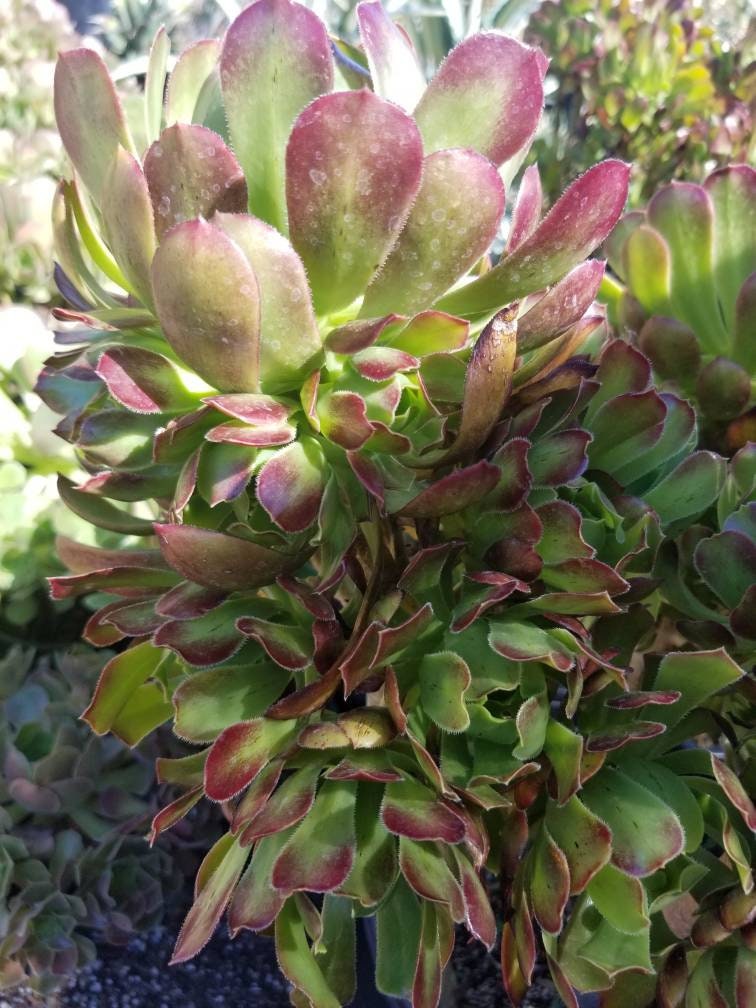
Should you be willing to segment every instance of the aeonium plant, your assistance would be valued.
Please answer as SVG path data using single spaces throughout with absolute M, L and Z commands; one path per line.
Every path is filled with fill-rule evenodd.
M 61 480 L 63 500 L 93 524 L 144 540 L 131 549 L 103 550 L 61 541 L 70 576 L 52 580 L 56 598 L 96 592 L 110 596 L 85 629 L 91 644 L 132 643 L 107 663 L 85 717 L 94 730 L 135 742 L 166 721 L 196 749 L 187 758 L 159 760 L 158 776 L 184 792 L 153 821 L 154 838 L 205 798 L 223 805 L 230 829 L 208 852 L 173 959 L 183 962 L 202 949 L 227 908 L 230 931 L 272 929 L 295 1005 L 335 1008 L 353 997 L 355 920 L 377 918 L 377 985 L 421 1008 L 436 1006 L 457 922 L 491 948 L 498 931 L 481 875 L 486 866 L 503 878 L 506 916 L 502 950 L 506 988 L 517 1003 L 531 980 L 538 931 L 563 998 L 573 1005 L 575 989 L 613 991 L 630 971 L 654 974 L 645 884 L 704 841 L 682 828 L 695 796 L 678 802 L 666 753 L 680 743 L 687 713 L 741 679 L 742 671 L 723 648 L 630 669 L 633 652 L 652 643 L 657 582 L 652 567 L 663 536 L 709 511 L 725 480 L 725 460 L 695 448 L 697 421 L 687 402 L 652 388 L 648 361 L 627 343 L 610 342 L 595 364 L 578 351 L 602 340 L 604 318 L 592 309 L 604 263 L 585 258 L 612 231 L 626 199 L 628 166 L 612 160 L 592 168 L 542 217 L 538 171 L 523 174 L 504 251 L 494 266 L 490 253 L 505 210 L 504 182 L 523 159 L 541 116 L 543 54 L 495 32 L 474 36 L 456 47 L 427 87 L 404 36 L 374 2 L 359 6 L 362 49 L 333 47 L 317 16 L 289 0 L 258 0 L 233 22 L 222 42 L 207 39 L 181 54 L 166 87 L 167 42 L 157 35 L 146 76 L 144 121 L 129 127 L 106 71 L 93 52 L 63 54 L 55 83 L 59 127 L 74 168 L 54 207 L 66 329 L 38 384 L 90 476 L 81 486 Z M 742 801 L 730 786 L 723 813 L 737 832 Z M 620 927 L 602 886 L 636 914 Z M 582 896 L 579 931 L 564 924 L 572 896 Z M 623 763 L 656 737 L 652 761 Z M 702 685 L 683 701 L 684 681 L 698 669 Z

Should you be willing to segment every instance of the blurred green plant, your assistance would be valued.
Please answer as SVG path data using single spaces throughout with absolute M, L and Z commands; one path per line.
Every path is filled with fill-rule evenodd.
M 21 640 L 41 646 L 55 646 L 77 638 L 85 611 L 66 602 L 52 602 L 44 580 L 62 569 L 55 551 L 55 538 L 59 533 L 85 539 L 90 544 L 103 539 L 91 533 L 91 527 L 60 504 L 57 492 L 57 472 L 62 472 L 72 479 L 80 473 L 72 452 L 50 431 L 55 416 L 33 390 L 36 375 L 44 359 L 53 351 L 53 338 L 39 311 L 23 306 L 0 307 L 0 653 L 9 641 Z
M 50 299 L 52 233 L 49 217 L 49 205 L 54 186 L 53 178 L 63 170 L 62 149 L 55 131 L 51 88 L 57 52 L 77 44 L 78 39 L 65 8 L 52 0 L 6 0 L 0 7 L 0 303 L 10 300 L 44 304 Z
M 71 656 L 42 658 L 16 648 L 0 664 L 0 754 L 4 771 L 0 787 L 0 989 L 24 984 L 42 995 L 51 993 L 78 967 L 95 957 L 95 941 L 125 944 L 133 934 L 161 920 L 167 888 L 180 881 L 165 848 L 147 849 L 143 838 L 149 824 L 152 758 L 132 751 L 116 738 L 101 739 L 91 735 L 79 717 L 96 680 L 101 660 L 84 648 Z
M 563 189 L 569 178 L 601 157 L 616 156 L 634 163 L 631 204 L 646 201 L 661 184 L 679 177 L 696 181 L 717 165 L 751 157 L 756 149 L 752 128 L 756 84 L 752 66 L 756 53 L 753 38 L 737 47 L 725 47 L 707 24 L 704 9 L 692 0 L 546 0 L 531 17 L 525 39 L 542 47 L 551 58 L 549 76 L 555 86 L 547 96 L 546 126 L 533 148 L 543 172 L 545 189 L 553 200 Z
M 701 184 L 674 182 L 659 189 L 645 209 L 624 215 L 606 245 L 609 262 L 618 280 L 606 275 L 601 290 L 609 305 L 611 320 L 622 334 L 634 339 L 653 364 L 660 383 L 696 401 L 702 420 L 702 436 L 706 445 L 732 454 L 756 436 L 756 169 L 743 164 L 716 170 Z

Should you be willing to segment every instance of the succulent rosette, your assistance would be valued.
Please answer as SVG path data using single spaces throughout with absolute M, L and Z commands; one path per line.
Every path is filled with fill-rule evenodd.
M 606 246 L 612 268 L 625 287 L 607 281 L 605 291 L 614 302 L 617 324 L 634 332 L 640 347 L 652 361 L 658 378 L 695 399 L 705 420 L 705 437 L 733 453 L 756 437 L 753 385 L 756 375 L 756 169 L 742 163 L 714 171 L 702 185 L 675 182 L 658 190 L 644 211 L 633 211 L 622 218 Z
M 676 800 L 667 758 L 686 714 L 744 674 L 724 650 L 678 655 L 631 670 L 633 651 L 652 642 L 659 542 L 709 512 L 726 479 L 725 460 L 696 446 L 696 418 L 684 399 L 653 389 L 649 361 L 626 342 L 608 342 L 595 363 L 578 353 L 605 340 L 604 317 L 593 306 L 604 264 L 586 258 L 616 225 L 626 199 L 628 166 L 612 160 L 588 170 L 543 217 L 538 171 L 523 173 L 503 252 L 495 263 L 490 253 L 505 213 L 504 177 L 513 178 L 535 133 L 543 100 L 544 55 L 496 32 L 473 36 L 452 51 L 427 88 L 406 38 L 375 2 L 359 6 L 362 49 L 332 44 L 316 15 L 290 0 L 258 0 L 232 23 L 223 41 L 199 42 L 180 56 L 165 87 L 166 40 L 157 35 L 145 84 L 145 121 L 131 133 L 102 63 L 86 49 L 62 55 L 56 79 L 57 120 L 76 175 L 61 185 L 55 209 L 61 286 L 69 301 L 61 351 L 41 373 L 39 392 L 64 415 L 58 427 L 92 475 L 79 487 L 61 480 L 60 493 L 72 509 L 99 526 L 148 540 L 133 548 L 103 551 L 62 540 L 61 555 L 72 575 L 52 580 L 56 598 L 96 592 L 110 597 L 85 629 L 91 644 L 134 641 L 106 664 L 85 718 L 97 733 L 112 732 L 132 745 L 171 718 L 177 735 L 198 747 L 188 757 L 158 761 L 158 776 L 183 792 L 153 820 L 153 839 L 206 797 L 223 805 L 230 829 L 208 853 L 174 959 L 182 962 L 201 950 L 227 908 L 230 931 L 274 929 L 278 956 L 297 1005 L 333 1008 L 353 998 L 355 918 L 376 915 L 379 989 L 434 1008 L 458 922 L 491 948 L 498 931 L 480 874 L 486 865 L 505 879 L 507 914 L 502 952 L 507 991 L 519 1003 L 533 971 L 536 921 L 565 1001 L 578 989 L 613 990 L 628 971 L 652 971 L 645 885 L 703 842 L 682 825 L 696 798 Z M 631 907 L 633 943 L 595 892 L 616 886 Z M 683 680 L 701 667 L 705 682 L 688 707 L 681 701 Z M 571 896 L 580 898 L 580 931 L 562 928 Z
M 0 664 L 2 691 L 0 695 L 0 752 L 3 762 L 3 780 L 0 789 L 0 861 L 2 868 L 0 943 L 0 989 L 25 986 L 44 996 L 66 984 L 75 970 L 97 957 L 95 941 L 125 945 L 137 931 L 147 929 L 161 919 L 166 891 L 181 880 L 165 849 L 145 850 L 140 833 L 156 805 L 150 797 L 151 760 L 146 753 L 132 753 L 114 738 L 96 739 L 79 720 L 80 711 L 97 678 L 99 659 L 91 650 L 46 659 L 15 647 Z

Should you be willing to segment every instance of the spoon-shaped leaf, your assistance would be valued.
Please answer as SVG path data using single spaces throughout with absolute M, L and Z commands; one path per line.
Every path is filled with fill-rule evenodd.
M 189 580 L 206 587 L 229 591 L 257 587 L 270 583 L 280 574 L 292 568 L 292 558 L 244 539 L 189 525 L 156 524 L 155 529 L 164 557 L 172 567 Z
M 106 66 L 98 54 L 89 49 L 79 48 L 61 54 L 56 65 L 54 85 L 54 102 L 57 125 L 65 148 L 77 172 L 98 204 L 103 204 L 103 195 L 107 192 L 105 184 L 111 161 L 120 145 L 130 151 L 133 147 L 120 103 Z
M 321 347 L 321 339 L 312 308 L 309 287 L 302 262 L 286 238 L 272 227 L 248 214 L 215 214 L 213 222 L 239 245 L 254 270 L 259 285 L 261 318 L 260 339 L 260 377 L 262 386 L 268 390 L 286 389 L 299 384 L 304 373 L 314 370 Z
M 469 270 L 486 251 L 495 237 L 504 205 L 504 187 L 498 172 L 492 163 L 473 150 L 441 150 L 424 160 L 421 186 L 407 221 L 387 259 L 367 290 L 361 313 L 364 317 L 377 317 L 393 311 L 409 315 L 427 308 Z
M 300 115 L 292 131 L 286 155 L 286 187 L 291 241 L 303 260 L 312 285 L 316 310 L 323 313 L 349 305 L 362 291 L 394 243 L 419 188 L 422 166 L 422 144 L 415 122 L 399 108 L 366 90 L 336 93 L 317 99 Z
M 260 305 L 257 279 L 241 249 L 221 229 L 199 219 L 176 225 L 164 238 L 153 260 L 152 277 L 157 312 L 166 337 L 179 356 L 201 376 L 221 391 L 236 392 L 257 391 L 259 376 L 259 343 Z
M 422 134 L 426 153 L 457 147 L 472 148 L 499 165 L 512 158 L 531 141 L 539 120 L 543 104 L 543 65 L 541 53 L 499 33 L 488 32 L 474 35 L 460 43 L 443 62 L 417 106 L 415 117 Z
M 608 236 L 618 219 L 626 201 L 630 167 L 621 161 L 610 159 L 593 167 L 573 183 L 555 204 L 534 232 L 496 266 L 480 278 L 441 299 L 439 307 L 454 314 L 467 315 L 488 311 L 556 282 L 581 262 Z
M 239 15 L 227 30 L 221 55 L 221 84 L 231 140 L 249 184 L 249 210 L 281 231 L 285 231 L 284 162 L 287 141 L 295 118 L 314 98 L 330 91 L 333 85 L 333 69 L 327 32 L 321 20 L 303 5 L 285 0 L 258 0 Z
M 375 93 L 399 105 L 410 113 L 415 108 L 425 89 L 426 83 L 410 40 L 401 29 L 397 27 L 379 2 L 363 2 L 358 5 L 357 14 L 362 42 L 367 57 Z
M 234 155 L 216 133 L 204 126 L 178 123 L 166 128 L 148 150 L 143 163 L 155 215 L 155 222 L 159 239 L 176 224 L 201 216 L 208 219 L 216 209 L 239 213 L 247 208 L 246 185 L 242 170 Z

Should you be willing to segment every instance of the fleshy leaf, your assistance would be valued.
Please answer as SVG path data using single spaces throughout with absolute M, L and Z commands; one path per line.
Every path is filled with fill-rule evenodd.
M 353 864 L 355 847 L 355 810 L 356 784 L 352 782 L 323 781 L 313 807 L 282 850 L 273 868 L 272 883 L 275 888 L 287 893 L 298 891 L 327 892 L 334 890 L 346 879 Z
M 499 419 L 511 392 L 512 377 L 517 349 L 517 328 L 514 319 L 515 310 L 510 308 L 499 313 L 486 325 L 475 344 L 466 371 L 461 423 L 457 437 L 450 449 L 441 456 L 444 463 L 464 457 L 481 447 Z
M 644 877 L 661 868 L 681 852 L 684 845 L 684 836 L 679 820 L 669 807 L 647 789 L 619 771 L 604 767 L 600 775 L 594 777 L 584 785 L 581 796 L 590 809 L 612 829 L 612 862 L 625 873 L 638 877 Z
M 241 844 L 247 846 L 263 837 L 286 830 L 300 822 L 310 811 L 314 802 L 320 767 L 316 765 L 303 767 L 291 774 L 275 792 L 264 807 L 247 824 L 241 836 Z
M 148 150 L 144 160 L 144 169 L 154 212 L 155 227 L 160 241 L 174 225 L 199 217 L 208 218 L 217 210 L 239 213 L 246 210 L 247 200 L 245 179 L 240 166 L 232 152 L 215 132 L 201 125 L 177 123 L 166 128 Z
M 714 352 L 727 341 L 727 335 L 719 309 L 713 279 L 714 256 L 713 250 L 714 209 L 710 196 L 702 186 L 686 183 L 675 182 L 660 189 L 649 202 L 647 213 L 649 221 L 667 242 L 671 253 L 670 314 L 690 324 L 699 337 L 704 348 Z
M 558 283 L 517 320 L 517 346 L 520 353 L 535 349 L 555 338 L 581 319 L 596 297 L 604 271 L 604 263 L 600 260 L 589 260 L 573 269 Z
M 556 843 L 544 823 L 534 844 L 530 859 L 530 892 L 533 914 L 544 931 L 555 934 L 561 930 L 563 913 L 570 893 L 570 874 L 567 860 L 565 855 Z
M 530 165 L 523 173 L 519 186 L 506 247 L 507 253 L 511 253 L 531 235 L 537 226 L 541 217 L 542 201 L 542 189 L 538 165 Z
M 457 512 L 483 498 L 496 486 L 500 473 L 498 468 L 484 459 L 472 465 L 455 471 L 432 484 L 400 508 L 402 514 L 415 518 L 434 517 Z
M 154 217 L 145 175 L 135 158 L 119 146 L 114 155 L 105 183 L 107 197 L 103 206 L 103 216 L 108 242 L 125 277 L 144 305 L 150 308 L 153 303 L 150 269 L 156 246 Z
M 187 391 L 175 366 L 164 356 L 136 346 L 111 346 L 104 352 L 97 363 L 96 372 L 105 382 L 111 395 L 126 408 L 135 412 L 152 414 L 176 412 L 194 407 L 196 399 Z
M 234 621 L 244 610 L 244 604 L 240 605 L 238 600 L 224 603 L 204 615 L 194 619 L 166 622 L 159 628 L 154 637 L 155 643 L 169 648 L 190 664 L 199 667 L 207 667 L 228 659 L 240 649 L 243 643 L 243 635 L 237 630 Z
M 284 167 L 285 149 L 295 118 L 314 98 L 330 91 L 333 85 L 333 69 L 328 36 L 322 21 L 303 5 L 285 0 L 259 0 L 242 11 L 230 26 L 224 39 L 220 67 L 223 96 L 231 140 L 248 181 L 250 211 L 279 230 L 285 232 Z
M 374 91 L 380 96 L 397 104 L 410 113 L 415 108 L 425 89 L 426 83 L 410 40 L 392 21 L 380 2 L 363 2 L 358 5 L 357 12 L 361 38 L 368 61 Z
M 54 97 L 56 121 L 65 148 L 78 173 L 98 204 L 103 205 L 108 171 L 119 146 L 129 151 L 133 149 L 121 106 L 107 69 L 101 57 L 91 49 L 79 48 L 60 54 L 55 72 Z
M 664 525 L 694 519 L 714 502 L 722 489 L 726 472 L 725 460 L 710 451 L 697 451 L 687 457 L 659 483 L 645 495 L 646 502 L 653 507 Z
M 314 101 L 297 119 L 286 152 L 286 185 L 291 241 L 304 262 L 312 287 L 316 310 L 321 314 L 347 306 L 361 293 L 395 240 L 419 188 L 422 168 L 422 145 L 416 125 L 403 111 L 366 90 L 332 93 Z
M 447 651 L 424 656 L 419 666 L 418 673 L 420 684 L 422 706 L 426 713 L 442 729 L 449 732 L 462 732 L 469 726 L 470 720 L 464 702 L 464 695 L 471 682 L 470 670 L 464 660 L 453 652 Z
M 427 154 L 449 148 L 472 148 L 498 166 L 514 157 L 531 142 L 540 117 L 543 104 L 543 72 L 542 55 L 512 38 L 493 32 L 485 32 L 467 38 L 453 49 L 443 62 L 417 106 L 415 113 Z
M 582 892 L 591 880 L 610 859 L 612 832 L 604 822 L 590 811 L 577 797 L 573 796 L 562 807 L 549 800 L 547 808 L 546 821 L 551 835 L 565 855 L 569 867 L 570 879 L 570 891 L 572 895 Z
M 455 848 L 454 853 L 458 867 L 466 910 L 466 921 L 468 928 L 490 951 L 493 947 L 496 939 L 496 923 L 487 894 L 479 876 L 475 869 L 461 849 Z
M 263 930 L 271 925 L 278 915 L 286 899 L 285 895 L 279 892 L 272 886 L 271 879 L 273 867 L 282 847 L 290 835 L 290 830 L 281 834 L 275 834 L 264 838 L 255 845 L 251 861 L 234 892 L 229 908 L 228 924 L 231 936 L 235 937 L 241 929 L 248 928 L 254 931 Z
M 434 792 L 416 782 L 408 780 L 387 784 L 381 815 L 383 823 L 390 832 L 419 841 L 435 840 L 447 844 L 458 844 L 465 838 L 465 823 L 449 806 L 438 800 Z
M 267 548 L 240 538 L 189 525 L 156 524 L 155 529 L 164 557 L 172 567 L 189 580 L 206 587 L 222 591 L 241 590 L 271 583 L 278 575 L 289 571 L 297 565 L 291 558 Z
M 202 377 L 220 391 L 237 392 L 256 392 L 259 384 L 259 355 L 260 297 L 257 279 L 241 249 L 219 228 L 199 219 L 176 225 L 164 238 L 153 260 L 152 277 L 157 312 L 166 337 L 177 354 Z
M 464 919 L 465 909 L 463 896 L 460 886 L 436 844 L 428 842 L 416 842 L 402 835 L 399 846 L 399 863 L 405 879 L 418 895 L 427 899 L 449 905 L 453 919 L 459 921 Z
M 175 711 L 174 731 L 180 737 L 192 742 L 209 742 L 214 740 L 221 731 L 242 720 L 248 720 L 261 716 L 285 689 L 285 676 L 273 677 L 267 664 L 260 663 L 252 665 L 244 664 L 240 655 L 240 663 L 222 666 L 193 673 L 177 687 L 173 695 Z M 188 620 L 189 626 L 203 621 Z
M 756 581 L 756 542 L 751 536 L 739 531 L 726 531 L 701 540 L 697 545 L 694 556 L 695 567 L 703 579 L 728 608 L 733 609 L 741 602 L 745 593 Z
M 308 943 L 305 928 L 294 900 L 287 900 L 276 918 L 275 933 L 277 957 L 281 970 L 296 990 L 302 992 L 307 1004 L 317 1004 L 319 1008 L 339 1008 L 339 1002 L 328 985 Z
M 731 332 L 734 324 L 734 308 L 741 286 L 753 270 L 756 247 L 756 169 L 746 164 L 738 164 L 729 166 L 714 172 L 707 178 L 704 185 L 714 206 L 714 278 L 718 296 L 728 328 Z
M 216 69 L 220 52 L 220 42 L 216 39 L 202 39 L 185 48 L 179 56 L 169 77 L 166 92 L 166 122 L 169 126 L 176 122 L 190 123 L 200 121 L 197 117 L 202 91 Z
M 207 797 L 214 801 L 228 801 L 252 782 L 272 757 L 292 739 L 295 728 L 293 722 L 256 719 L 230 726 L 219 735 L 209 752 L 204 772 L 205 790 Z
M 288 532 L 297 532 L 308 528 L 317 518 L 325 486 L 325 460 L 320 446 L 313 438 L 300 440 L 278 451 L 267 461 L 258 474 L 256 489 L 257 498 L 273 521 L 281 528 Z
M 92 700 L 82 717 L 99 736 L 108 732 L 134 692 L 150 677 L 155 673 L 164 656 L 160 650 L 148 642 L 142 642 L 117 655 L 106 664 L 99 678 Z
M 495 237 L 504 206 L 504 187 L 496 168 L 485 158 L 472 150 L 439 150 L 425 159 L 420 188 L 404 227 L 385 261 L 367 289 L 361 312 L 364 317 L 376 317 L 393 311 L 409 315 L 427 308 L 469 270 L 486 251 Z
M 321 340 L 313 312 L 307 278 L 301 261 L 285 237 L 269 225 L 246 214 L 215 214 L 213 220 L 244 252 L 257 278 L 260 297 L 260 379 L 263 389 L 270 391 L 288 390 L 318 365 L 321 348 Z
M 231 838 L 231 844 L 224 845 L 228 835 L 217 842 L 226 846 L 224 856 L 210 876 L 202 890 L 198 893 L 194 903 L 183 925 L 171 960 L 172 964 L 184 962 L 194 957 L 207 943 L 211 938 L 244 868 L 249 853 Z M 206 860 L 213 855 L 214 847 L 207 856 Z
M 568 188 L 533 233 L 495 267 L 478 279 L 441 299 L 438 306 L 447 311 L 463 316 L 491 310 L 558 281 L 588 256 L 608 235 L 617 221 L 626 201 L 629 173 L 628 166 L 621 161 L 607 160 L 589 170 Z

